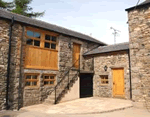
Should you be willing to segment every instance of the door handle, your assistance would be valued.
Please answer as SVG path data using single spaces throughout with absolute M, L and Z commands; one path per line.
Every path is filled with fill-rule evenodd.
M 114 81 L 113 84 L 114 85 L 115 85 Z

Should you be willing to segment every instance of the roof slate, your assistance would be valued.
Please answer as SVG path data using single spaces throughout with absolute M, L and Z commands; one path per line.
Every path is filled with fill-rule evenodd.
M 136 7 L 137 8 L 142 7 L 146 5 L 150 4 L 150 0 L 145 0 L 145 1 L 136 6 L 135 6 L 125 9 L 127 11 L 134 9 Z
M 112 45 L 100 47 L 88 52 L 84 54 L 85 56 L 90 55 L 100 54 L 105 53 L 114 52 L 118 51 L 127 50 L 129 49 L 129 42 L 124 42 L 126 43 L 123 43 Z
M 0 9 L 0 17 L 2 18 L 11 19 L 14 15 L 14 20 L 21 23 L 27 24 L 33 26 L 34 26 L 48 30 L 62 34 L 74 37 L 88 41 L 97 43 L 103 45 L 108 45 L 90 36 L 74 31 L 58 26 L 53 24 L 47 23 L 46 22 L 31 18 L 25 17 L 27 16 L 20 15 L 13 13 L 10 12 L 5 10 Z

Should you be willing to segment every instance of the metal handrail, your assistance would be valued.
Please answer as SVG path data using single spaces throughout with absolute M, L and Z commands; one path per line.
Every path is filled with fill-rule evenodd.
M 75 63 L 79 61 L 79 71 L 80 69 L 80 56 L 79 54 L 79 59 L 75 61 L 71 67 L 70 67 L 63 77 L 57 84 L 54 88 L 54 89 L 51 93 L 54 91 L 55 91 L 55 105 L 56 103 L 56 94 L 57 92 L 56 91 L 59 84 L 65 79 L 66 75 L 69 75 L 70 70 L 72 69 L 70 68 L 73 68 L 75 64 Z M 68 77 L 68 83 L 69 81 L 69 76 Z

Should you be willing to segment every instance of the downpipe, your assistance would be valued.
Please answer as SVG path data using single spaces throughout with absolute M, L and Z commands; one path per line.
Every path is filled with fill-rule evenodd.
M 9 110 L 10 109 L 9 100 L 9 87 L 10 73 L 10 67 L 11 53 L 11 48 L 12 34 L 12 28 L 14 24 L 14 17 L 12 17 L 9 29 L 9 45 L 8 58 L 7 71 L 7 79 L 6 92 L 6 110 Z

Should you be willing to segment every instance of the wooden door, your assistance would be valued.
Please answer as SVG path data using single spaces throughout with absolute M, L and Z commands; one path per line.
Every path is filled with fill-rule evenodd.
M 79 68 L 79 64 L 80 60 L 79 61 L 80 57 L 80 45 L 75 43 L 73 43 L 73 61 L 74 67 L 78 69 Z
M 113 69 L 113 96 L 116 97 L 120 97 L 124 98 L 124 93 L 125 95 L 124 90 L 124 69 L 123 68 L 119 68 L 117 69 Z

